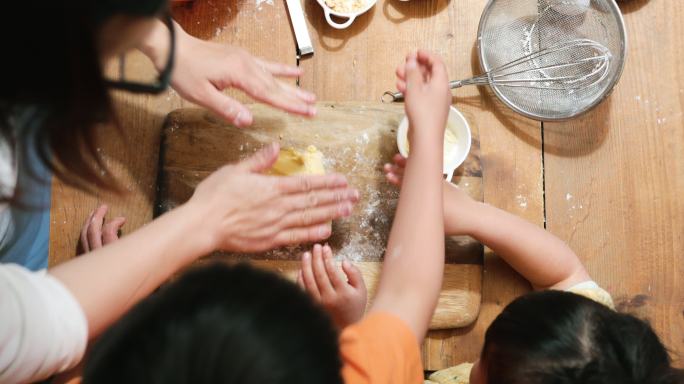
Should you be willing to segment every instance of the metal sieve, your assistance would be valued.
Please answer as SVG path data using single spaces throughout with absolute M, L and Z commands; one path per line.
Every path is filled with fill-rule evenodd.
M 522 62 L 518 72 L 530 79 L 530 83 L 542 86 L 513 86 L 503 83 L 489 82 L 493 91 L 503 102 L 518 113 L 537 120 L 560 120 L 575 117 L 595 107 L 610 93 L 622 73 L 626 51 L 626 34 L 622 15 L 614 0 L 490 0 L 483 11 L 478 30 L 478 48 L 481 67 L 484 72 L 490 72 L 526 56 L 533 58 Z M 535 57 L 534 53 L 576 41 L 590 40 L 608 49 L 610 57 L 605 76 L 582 87 L 555 87 L 551 81 L 544 87 L 545 79 L 572 78 L 577 76 L 579 68 L 575 66 L 549 66 L 547 60 L 554 62 L 575 62 L 587 52 L 573 49 L 557 50 L 553 58 L 548 55 Z

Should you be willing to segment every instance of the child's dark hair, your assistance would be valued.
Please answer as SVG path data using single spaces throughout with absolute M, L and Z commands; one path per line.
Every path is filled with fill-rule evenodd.
M 245 264 L 233 266 L 217 263 L 191 271 L 140 303 L 98 340 L 86 361 L 83 383 L 194 383 L 239 383 L 243 384 L 320 383 L 342 384 L 341 369 L 337 332 L 327 314 L 294 284 L 273 273 L 258 270 Z
M 684 382 L 682 372 L 672 368 L 668 352 L 650 326 L 645 322 L 630 315 L 616 312 L 603 305 L 576 294 L 559 291 L 543 291 L 522 296 L 508 305 L 487 330 L 481 360 L 487 383 L 494 384 L 637 384 L 671 384 Z

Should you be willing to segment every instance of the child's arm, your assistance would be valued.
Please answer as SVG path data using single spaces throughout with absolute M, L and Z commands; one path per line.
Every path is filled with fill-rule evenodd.
M 406 111 L 410 124 L 409 137 L 411 145 L 411 154 L 406 166 L 401 192 L 385 256 L 377 294 L 371 311 L 389 312 L 401 318 L 412 330 L 419 341 L 423 339 L 434 311 L 442 284 L 444 257 L 444 240 L 442 184 L 442 151 L 444 130 L 451 98 L 446 70 L 440 59 L 420 50 L 416 55 L 408 55 L 405 67 L 397 69 L 398 89 L 406 94 Z
M 589 280 L 589 276 L 576 254 L 570 249 L 566 243 L 549 232 L 519 217 L 497 208 L 483 203 L 473 202 L 462 209 L 470 211 L 468 221 L 466 233 L 489 247 L 531 283 L 534 289 L 567 289 L 578 283 Z M 446 213 L 451 217 L 457 217 L 462 210 L 457 209 Z
M 541 228 L 505 211 L 492 206 L 475 201 L 457 187 L 447 182 L 443 182 L 445 231 L 449 235 L 470 235 L 493 250 L 529 281 L 535 289 L 546 289 L 550 288 L 565 289 L 590 278 L 576 254 L 560 239 Z M 400 186 L 406 160 L 398 154 L 394 159 L 394 164 L 385 164 L 385 170 L 388 180 Z

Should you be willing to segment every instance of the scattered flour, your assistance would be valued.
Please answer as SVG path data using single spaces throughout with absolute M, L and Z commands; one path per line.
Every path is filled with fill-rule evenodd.
M 526 197 L 520 194 L 519 193 L 516 197 L 516 201 L 521 208 L 526 208 L 528 203 L 528 202 Z

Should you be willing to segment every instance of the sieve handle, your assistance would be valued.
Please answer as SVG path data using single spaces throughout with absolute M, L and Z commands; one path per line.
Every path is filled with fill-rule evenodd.
M 397 92 L 385 91 L 381 97 L 381 102 L 386 103 L 399 102 L 404 100 L 404 96 L 402 92 Z M 462 87 L 464 85 L 462 80 L 455 80 L 449 82 L 449 89 L 453 89 Z

